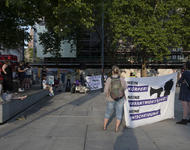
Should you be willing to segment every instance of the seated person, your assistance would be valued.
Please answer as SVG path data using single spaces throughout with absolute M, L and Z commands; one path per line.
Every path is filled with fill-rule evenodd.
M 55 78 L 54 82 L 54 86 L 56 90 L 61 91 L 62 91 L 63 86 L 62 88 L 63 85 L 62 82 L 60 78 Z
M 43 77 L 42 85 L 43 89 L 48 89 L 49 90 L 49 94 L 50 96 L 54 96 L 53 87 L 47 83 L 46 76 Z
M 12 100 L 23 100 L 27 98 L 27 95 L 23 95 L 16 93 L 3 93 L 2 95 L 2 99 L 1 103 L 6 102 L 8 102 Z

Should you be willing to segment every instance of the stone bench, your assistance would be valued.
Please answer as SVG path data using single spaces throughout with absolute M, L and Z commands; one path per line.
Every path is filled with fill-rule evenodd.
M 23 111 L 31 106 L 42 99 L 43 98 L 48 95 L 48 91 L 47 90 L 43 90 L 42 89 L 38 90 L 31 92 L 28 94 L 27 93 L 27 98 L 23 100 L 16 100 L 16 99 L 8 101 L 8 102 L 1 103 L 0 106 L 0 124 L 4 123 L 5 122 L 21 112 L 23 112 Z

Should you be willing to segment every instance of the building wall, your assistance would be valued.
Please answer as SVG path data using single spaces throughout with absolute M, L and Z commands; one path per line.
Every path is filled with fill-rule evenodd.
M 31 41 L 28 42 L 28 47 L 29 48 L 25 49 L 25 57 L 26 61 L 33 62 L 33 56 L 31 56 L 31 54 L 29 50 L 32 48 L 33 49 L 34 48 L 33 44 L 34 46 L 33 42 L 34 44 L 33 38 L 34 40 L 34 32 L 32 28 L 30 30 Z
M 41 25 L 37 24 L 35 26 L 36 32 L 34 32 L 34 36 L 35 40 L 34 38 L 36 49 L 37 57 L 42 58 L 47 57 L 51 57 L 53 56 L 49 53 L 44 55 L 43 52 L 43 47 L 40 43 L 39 38 L 39 33 L 42 33 L 47 31 L 45 27 L 45 25 Z M 61 57 L 66 58 L 75 58 L 76 56 L 76 45 L 75 45 L 73 40 L 70 41 L 70 42 L 67 40 L 63 40 L 61 44 L 61 49 L 60 54 L 61 52 Z

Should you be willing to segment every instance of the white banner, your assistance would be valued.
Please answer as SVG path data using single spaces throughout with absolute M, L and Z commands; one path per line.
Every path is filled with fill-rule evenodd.
M 101 75 L 98 75 L 94 76 L 86 76 L 87 86 L 89 88 L 91 89 L 89 90 L 97 90 L 102 88 L 102 86 Z
M 126 124 L 127 128 L 128 127 L 134 128 L 140 126 L 157 122 L 163 120 L 171 118 L 174 118 L 174 107 L 175 93 L 177 78 L 177 73 L 173 73 L 165 76 L 152 77 L 134 78 L 136 77 L 127 78 L 125 79 L 127 83 L 128 87 L 125 91 L 125 93 L 127 100 L 124 105 L 124 112 Z

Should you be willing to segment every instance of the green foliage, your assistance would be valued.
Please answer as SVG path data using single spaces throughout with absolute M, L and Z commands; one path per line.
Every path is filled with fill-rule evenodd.
M 47 29 L 52 31 L 52 30 L 61 36 L 64 37 L 66 36 L 67 38 L 72 36 L 77 32 L 79 28 L 86 28 L 88 29 L 92 27 L 94 22 L 92 15 L 92 10 L 93 6 L 92 3 L 88 2 L 89 1 L 75 0 L 71 1 L 61 0 L 56 1 L 52 0 L 46 0 L 46 4 L 43 8 L 43 15 L 45 19 Z
M 41 43 L 44 47 L 44 54 L 50 53 L 51 54 L 56 57 L 60 57 L 61 56 L 60 54 L 61 42 L 61 38 L 59 38 L 55 32 L 44 32 L 46 33 L 41 33 L 40 36 L 40 42 L 41 40 L 40 45 Z
M 181 29 L 182 41 L 182 45 L 184 49 L 185 50 L 189 50 L 190 48 L 190 1 L 188 0 L 185 0 L 181 1 L 181 6 L 179 10 L 178 8 L 178 12 L 181 14 L 181 18 L 183 23 Z
M 163 56 L 170 54 L 170 48 L 178 47 L 182 47 L 187 50 L 190 48 L 190 0 L 166 0 L 168 1 L 160 0 L 103 0 L 58 0 L 0 0 L 0 46 L 7 48 L 13 48 L 23 46 L 23 39 L 29 40 L 30 39 L 29 35 L 23 27 L 31 26 L 43 19 L 48 30 L 48 32 L 41 35 L 41 43 L 44 47 L 44 53 L 50 53 L 57 57 L 60 57 L 59 50 L 60 52 L 60 42 L 64 39 L 75 39 L 80 35 L 81 31 L 93 31 L 97 32 L 101 40 L 101 33 L 102 13 L 104 13 L 105 48 L 108 50 L 113 52 L 118 49 L 119 44 L 118 40 L 122 40 L 124 45 L 128 47 L 132 46 L 134 51 L 142 57 L 136 61 L 163 60 Z
M 43 9 L 42 14 L 44 17 L 46 28 L 47 28 L 49 33 L 47 33 L 41 34 L 41 38 L 40 39 L 42 44 L 44 48 L 44 53 L 50 53 L 57 57 L 59 57 L 60 48 L 61 40 L 67 39 L 69 40 L 73 39 L 75 40 L 76 39 L 78 34 L 80 34 L 81 30 L 85 29 L 89 29 L 93 27 L 94 25 L 94 21 L 92 9 L 95 6 L 88 0 L 75 0 L 71 1 L 61 0 L 53 1 L 55 0 L 46 0 L 46 2 L 43 6 Z M 54 46 L 55 42 L 58 45 Z M 58 41 L 53 41 L 56 40 Z
M 122 39 L 126 45 L 135 45 L 133 50 L 137 52 L 141 57 L 141 61 L 148 61 L 152 56 L 156 60 L 163 60 L 163 56 L 167 55 L 171 52 L 169 48 L 177 47 L 181 47 L 182 41 L 182 36 L 179 32 L 181 28 L 182 23 L 181 18 L 179 14 L 176 10 L 178 9 L 180 5 L 178 1 L 174 0 L 163 1 L 161 0 L 154 1 L 148 0 L 147 1 L 141 0 L 127 0 L 129 1 L 123 0 L 112 0 L 112 7 L 108 8 L 108 9 L 110 15 L 110 19 L 111 29 L 113 36 L 112 46 L 116 46 L 120 38 Z
M 35 21 L 37 21 L 39 19 L 40 15 L 39 10 L 37 6 L 39 1 L 33 0 L 1 0 L 0 3 L 0 46 L 3 48 L 17 48 L 23 46 L 24 42 L 22 41 L 26 40 L 30 40 L 30 37 L 28 33 L 26 32 L 27 30 L 28 25 L 34 25 Z

